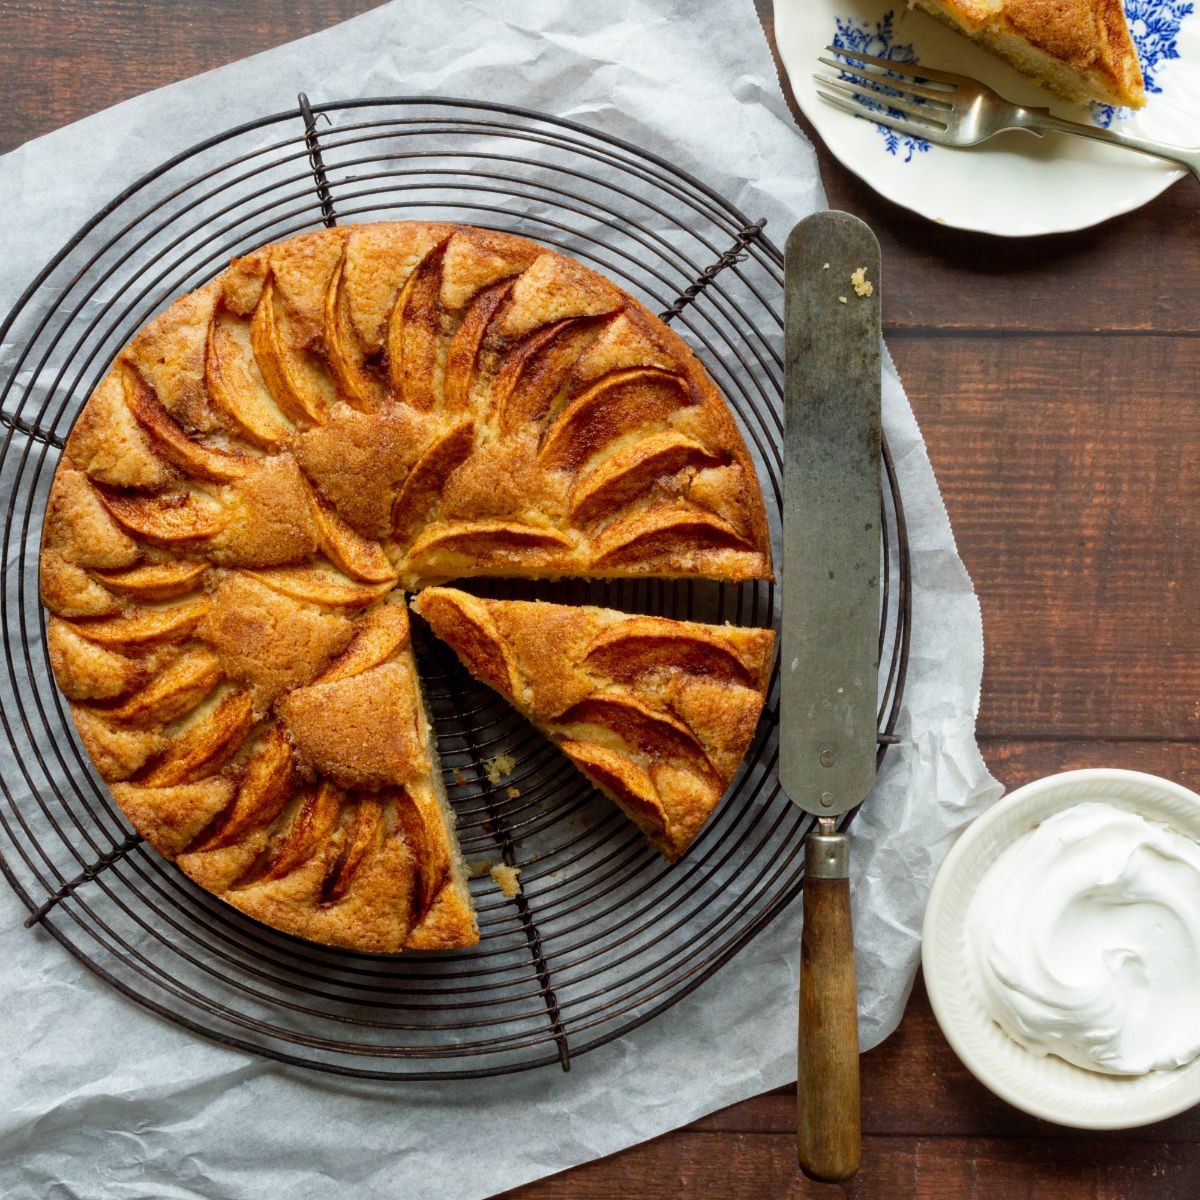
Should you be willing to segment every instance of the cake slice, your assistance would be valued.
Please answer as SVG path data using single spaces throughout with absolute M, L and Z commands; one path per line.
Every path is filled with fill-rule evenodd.
M 134 777 L 109 786 L 138 833 L 200 885 L 248 915 L 288 933 L 326 944 L 382 953 L 467 947 L 478 942 L 477 924 L 412 656 L 407 615 L 401 603 L 387 603 L 367 613 L 344 648 L 314 679 L 292 689 L 269 711 L 259 709 L 249 650 L 237 658 L 224 634 L 202 629 L 218 649 L 191 651 L 249 677 L 249 688 L 219 682 L 210 697 L 149 749 L 159 755 Z M 96 741 L 114 753 L 143 752 L 136 739 L 153 735 L 153 715 L 126 702 L 120 709 L 75 708 L 76 725 L 97 762 Z M 181 687 L 167 688 L 168 667 L 142 693 L 177 696 Z M 294 636 L 311 633 L 278 609 L 273 614 Z M 246 639 L 262 638 L 265 624 L 249 624 Z
M 942 20 L 1011 63 L 1016 68 L 1067 99 L 1080 103 L 1098 102 L 1134 108 L 1143 107 L 1146 97 L 1140 64 L 1120 0 L 914 0 L 917 6 Z
M 611 798 L 669 861 L 676 861 L 687 849 L 724 794 L 753 737 L 768 686 L 775 638 L 772 630 L 719 626 L 627 614 L 599 607 L 482 599 L 452 588 L 436 587 L 424 590 L 412 605 L 475 677 L 495 689 L 550 738 L 598 789 Z

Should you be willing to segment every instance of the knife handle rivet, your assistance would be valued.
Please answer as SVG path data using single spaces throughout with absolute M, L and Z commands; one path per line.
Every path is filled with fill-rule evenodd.
M 822 749 L 819 756 L 819 760 L 822 766 L 827 767 L 831 767 L 835 764 L 836 758 L 834 750 L 829 747 Z
M 829 807 L 833 805 L 834 798 L 831 792 L 822 792 L 819 797 L 821 805 L 824 807 Z

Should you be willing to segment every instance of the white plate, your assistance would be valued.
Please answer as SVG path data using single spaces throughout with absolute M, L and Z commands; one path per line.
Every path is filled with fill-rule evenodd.
M 1031 783 L 1007 796 L 978 818 L 956 843 L 937 875 L 927 908 L 923 931 L 922 964 L 931 1004 L 941 1028 L 960 1059 L 982 1083 L 1007 1102 L 1037 1117 L 1082 1129 L 1128 1128 L 1163 1120 L 1200 1103 L 1200 1058 L 1181 1068 L 1130 1078 L 1087 1071 L 1055 1056 L 1035 1057 L 1003 1033 L 985 1012 L 967 978 L 963 945 L 966 910 L 983 873 L 1006 847 L 1040 821 L 1083 800 L 1100 800 L 1131 809 L 1200 842 L 1200 796 L 1174 783 L 1143 773 L 1104 768 L 1063 773 Z
M 1200 0 L 1124 0 L 1147 80 L 1148 104 L 1138 113 L 1095 106 L 1091 110 L 1059 100 L 996 57 L 923 12 L 909 12 L 905 0 L 774 0 L 776 41 L 800 107 L 840 162 L 887 198 L 944 225 L 1005 236 L 1027 236 L 1082 229 L 1145 204 L 1186 173 L 1162 161 L 1076 137 L 1008 132 L 972 149 L 949 149 L 903 135 L 838 110 L 816 94 L 813 72 L 826 45 L 835 44 L 903 62 L 913 61 L 975 77 L 1014 102 L 1051 108 L 1059 116 L 1078 121 L 1091 121 L 1181 145 L 1200 143 Z

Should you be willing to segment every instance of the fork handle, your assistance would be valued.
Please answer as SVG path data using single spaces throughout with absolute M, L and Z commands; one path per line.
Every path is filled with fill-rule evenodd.
M 1013 126 L 1036 133 L 1057 132 L 1081 136 L 1107 144 L 1134 150 L 1149 155 L 1174 162 L 1188 169 L 1196 178 L 1200 180 L 1200 148 L 1181 147 L 1130 134 L 1119 134 L 1103 128 L 1070 121 L 1056 117 L 1045 110 L 1033 110 L 1020 108 Z

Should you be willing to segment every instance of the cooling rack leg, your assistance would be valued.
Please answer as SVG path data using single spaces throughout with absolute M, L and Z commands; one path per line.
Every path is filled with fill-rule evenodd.
M 298 95 L 299 110 L 304 123 L 305 139 L 310 164 L 325 226 L 331 228 L 337 224 L 337 218 L 333 205 L 332 197 L 316 126 L 316 119 L 312 111 L 307 95 L 301 91 Z
M 143 841 L 140 834 L 132 834 L 111 850 L 102 855 L 86 867 L 76 876 L 66 882 L 46 899 L 24 922 L 24 927 L 29 928 L 38 923 L 59 903 L 70 895 L 81 885 L 93 879 L 103 871 L 114 864 Z
M 661 320 L 668 323 L 676 317 L 708 287 L 721 271 L 744 260 L 748 244 L 761 234 L 766 224 L 766 218 L 761 218 L 756 222 L 741 229 L 736 236 L 733 244 L 717 260 L 702 271 L 699 275 L 675 300 L 670 307 L 659 314 Z

